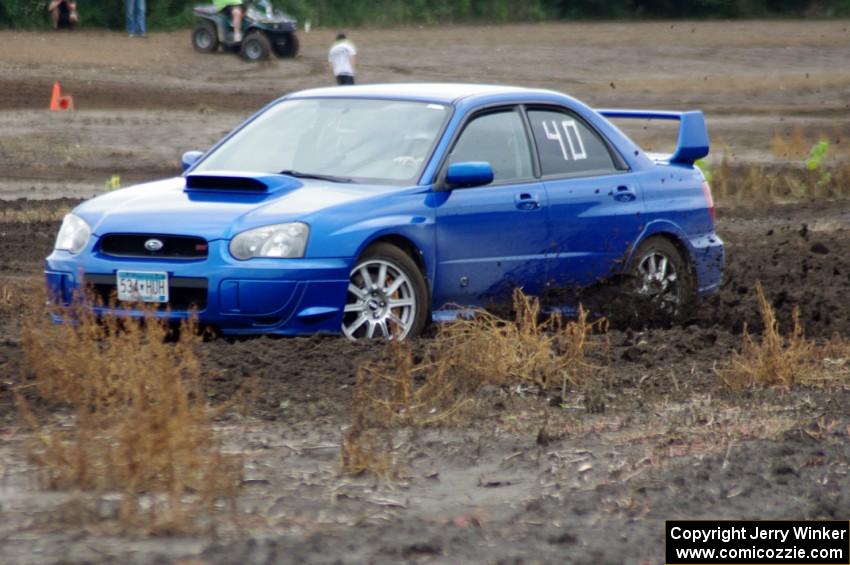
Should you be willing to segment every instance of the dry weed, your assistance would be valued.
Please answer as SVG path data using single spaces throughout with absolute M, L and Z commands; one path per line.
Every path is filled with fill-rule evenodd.
M 477 311 L 473 317 L 460 319 L 439 328 L 435 339 L 418 354 L 410 343 L 393 341 L 388 345 L 389 351 L 383 360 L 360 367 L 352 402 L 352 424 L 342 441 L 342 467 L 344 472 L 353 473 L 371 472 L 384 477 L 392 467 L 392 430 L 446 424 L 467 418 L 476 402 L 475 394 L 484 384 L 511 388 L 520 385 L 542 388 L 560 386 L 563 399 L 568 384 L 581 384 L 605 370 L 588 362 L 587 353 L 592 346 L 590 336 L 607 331 L 607 321 L 588 322 L 588 312 L 581 308 L 577 320 L 565 322 L 557 313 L 541 321 L 539 301 L 517 290 L 513 295 L 515 320 L 508 321 L 484 311 Z M 385 450 L 380 449 L 379 434 L 387 437 Z
M 28 224 L 46 222 L 59 222 L 71 210 L 71 206 L 60 206 L 41 204 L 29 204 L 21 208 L 8 208 L 0 210 L 0 223 L 15 223 Z
M 3 321 L 7 322 L 21 320 L 36 315 L 35 310 L 43 314 L 43 305 L 46 300 L 43 282 L 35 278 L 7 278 L 0 287 L 0 312 L 3 316 Z
M 417 363 L 412 343 L 394 340 L 388 344 L 388 353 L 382 360 L 361 366 L 358 370 L 357 381 L 352 397 L 352 424 L 344 434 L 341 450 L 342 471 L 349 474 L 369 473 L 384 478 L 397 475 L 398 467 L 392 452 L 392 430 L 404 427 L 419 427 L 445 423 L 460 413 L 471 401 L 460 389 L 471 384 L 451 377 L 446 366 L 429 357 Z
M 745 325 L 741 353 L 735 352 L 727 366 L 720 371 L 720 376 L 727 385 L 734 389 L 758 386 L 778 386 L 789 388 L 798 384 L 809 385 L 835 381 L 840 376 L 845 383 L 850 375 L 848 368 L 850 357 L 850 342 L 845 338 L 836 336 L 826 344 L 817 344 L 805 338 L 796 306 L 792 314 L 792 330 L 786 335 L 782 336 L 773 308 L 766 297 L 761 282 L 756 282 L 756 289 L 760 312 L 764 328 L 760 342 L 753 338 Z
M 714 197 L 720 200 L 724 200 L 731 196 L 733 192 L 732 187 L 732 175 L 730 171 L 730 166 L 727 154 L 724 151 L 720 166 L 712 175 L 712 179 L 711 184 Z
M 144 528 L 153 532 L 178 530 L 193 526 L 201 511 L 209 513 L 220 500 L 234 500 L 242 466 L 236 457 L 224 454 L 210 422 L 202 388 L 202 375 L 195 349 L 200 339 L 192 323 L 186 323 L 175 339 L 170 328 L 149 311 L 141 321 L 111 317 L 98 320 L 88 309 L 74 308 L 70 323 L 52 324 L 45 317 L 36 317 L 22 328 L 23 347 L 39 396 L 48 402 L 71 407 L 74 419 L 73 427 L 42 423 L 22 395 L 18 396 L 21 413 L 34 430 L 31 458 L 42 468 L 47 487 L 121 495 L 120 518 L 124 524 Z
M 556 313 L 541 321 L 539 300 L 516 290 L 513 297 L 515 320 L 509 322 L 486 312 L 479 312 L 474 318 L 458 320 L 439 329 L 435 343 L 440 358 L 456 379 L 459 376 L 472 382 L 500 385 L 536 385 L 542 387 L 562 384 L 565 380 L 580 385 L 590 374 L 602 369 L 587 363 L 586 352 L 590 345 L 588 339 L 592 334 L 607 332 L 607 320 L 588 322 L 588 313 L 580 306 L 576 321 L 566 321 Z
M 782 135 L 778 132 L 774 133 L 770 143 L 771 151 L 777 159 L 786 160 L 797 160 L 804 159 L 807 155 L 810 144 L 806 142 L 801 128 L 798 126 L 792 129 L 787 135 Z
M 5 285 L 0 289 L 0 311 L 4 311 L 9 309 L 13 305 L 15 301 L 15 297 L 12 290 L 9 286 Z
M 732 202 L 740 203 L 808 201 L 822 199 L 845 199 L 850 197 L 850 165 L 823 167 L 816 170 L 807 170 L 804 165 L 776 167 L 755 166 L 747 167 L 733 167 L 724 158 L 719 169 L 712 172 L 712 189 L 716 200 L 722 204 Z
M 593 322 L 588 321 L 588 312 L 580 304 L 575 321 L 569 321 L 565 324 L 558 320 L 559 328 L 555 335 L 557 350 L 564 362 L 563 374 L 565 383 L 568 381 L 575 385 L 585 384 L 591 379 L 604 372 L 604 367 L 590 363 L 587 356 L 590 351 L 601 348 L 607 351 L 609 345 L 607 341 L 596 343 L 590 341 L 592 336 L 600 334 L 607 335 L 608 327 L 608 319 L 600 319 Z
M 468 401 L 466 392 L 477 389 L 480 383 L 455 378 L 449 371 L 450 364 L 439 360 L 429 350 L 422 361 L 416 363 L 412 344 L 394 341 L 389 345 L 390 353 L 381 362 L 360 366 L 353 398 L 355 409 L 354 426 L 369 427 L 426 426 L 445 422 L 458 412 Z
M 435 344 L 442 365 L 450 365 L 455 377 L 477 385 L 484 381 L 494 384 L 534 384 L 544 386 L 561 377 L 562 360 L 558 358 L 555 348 L 553 331 L 561 321 L 557 315 L 541 322 L 539 301 L 516 290 L 513 299 L 515 318 L 512 323 L 485 311 L 477 312 L 474 317 L 467 319 L 461 318 L 452 323 L 439 328 Z
M 398 473 L 398 469 L 393 452 L 391 441 L 392 437 L 385 432 L 372 429 L 364 429 L 354 424 L 344 433 L 341 451 L 341 464 L 343 473 L 354 475 L 371 474 L 384 479 L 396 477 Z

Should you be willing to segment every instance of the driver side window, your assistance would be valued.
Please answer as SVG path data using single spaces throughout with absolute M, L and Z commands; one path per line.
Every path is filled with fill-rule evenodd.
M 488 161 L 493 169 L 495 183 L 530 179 L 533 175 L 531 152 L 523 122 L 519 113 L 513 110 L 503 110 L 476 117 L 466 126 L 451 152 L 448 162 L 450 164 L 469 161 Z

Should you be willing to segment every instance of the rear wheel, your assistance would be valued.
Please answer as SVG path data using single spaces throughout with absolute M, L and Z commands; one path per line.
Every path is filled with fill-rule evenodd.
M 350 339 L 400 339 L 417 336 L 423 329 L 429 313 L 427 288 L 423 275 L 412 259 L 400 249 L 387 243 L 379 243 L 367 249 L 351 271 L 342 325 L 342 333 Z
M 240 55 L 247 61 L 255 62 L 268 59 L 271 52 L 271 46 L 269 40 L 262 32 L 257 31 L 253 31 L 248 33 L 242 41 Z
M 203 21 L 194 28 L 192 35 L 192 43 L 195 50 L 204 53 L 211 53 L 216 51 L 219 45 L 216 27 L 211 21 Z
M 638 299 L 642 300 L 649 308 L 644 315 L 665 321 L 676 321 L 685 317 L 695 299 L 695 286 L 690 265 L 679 249 L 668 239 L 661 237 L 652 237 L 643 242 L 636 252 L 632 264 L 631 273 L 634 283 L 634 291 Z M 648 318 L 647 322 L 655 321 Z

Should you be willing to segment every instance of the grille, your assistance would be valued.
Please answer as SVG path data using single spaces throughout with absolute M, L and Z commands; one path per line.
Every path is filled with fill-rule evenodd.
M 118 257 L 127 257 L 169 259 L 202 259 L 208 257 L 208 245 L 206 240 L 200 237 L 150 234 L 106 234 L 100 240 L 100 252 L 106 255 Z M 152 240 L 158 240 L 162 245 L 160 249 L 154 250 L 146 248 L 146 243 Z
M 169 282 L 169 303 L 153 304 L 160 310 L 184 311 L 193 308 L 202 311 L 207 307 L 208 284 L 206 279 L 182 277 L 170 277 Z M 104 305 L 111 305 L 116 303 L 116 275 L 101 275 L 87 274 L 85 278 L 86 285 L 94 294 L 95 299 Z

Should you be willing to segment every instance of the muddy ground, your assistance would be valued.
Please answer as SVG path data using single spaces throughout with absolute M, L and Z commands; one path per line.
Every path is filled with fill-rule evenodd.
M 727 243 L 728 265 L 723 288 L 680 327 L 611 331 L 610 348 L 593 358 L 608 369 L 595 386 L 571 390 L 560 406 L 555 391 L 484 389 L 469 423 L 396 437 L 402 475 L 393 482 L 339 475 L 339 449 L 343 428 L 350 423 L 350 398 L 358 365 L 382 357 L 384 349 L 333 338 L 216 340 L 203 344 L 201 352 L 214 403 L 227 402 L 247 382 L 254 394 L 215 423 L 230 449 L 241 452 L 247 462 L 236 515 L 221 519 L 219 533 L 155 538 L 111 533 L 108 517 L 75 512 L 74 493 L 42 491 L 23 449 L 28 433 L 15 414 L 10 391 L 27 376 L 19 329 L 39 291 L 41 262 L 55 238 L 57 216 L 78 199 L 103 191 L 106 179 L 117 173 L 125 184 L 175 173 L 180 151 L 206 147 L 265 102 L 292 89 L 329 83 L 323 54 L 333 32 L 324 29 L 303 36 L 303 56 L 253 68 L 228 55 L 202 56 L 190 51 L 187 31 L 131 40 L 117 33 L 0 33 L 0 247 L 0 545 L 4 563 L 152 562 L 257 563 L 280 562 L 487 562 L 660 563 L 665 518 L 846 519 L 850 500 L 850 422 L 847 380 L 822 389 L 730 391 L 716 373 L 740 346 L 743 325 L 760 330 L 753 285 L 760 280 L 785 326 L 798 305 L 807 335 L 820 340 L 836 332 L 850 337 L 850 202 L 721 204 L 717 229 Z M 744 163 L 782 162 L 770 140 L 798 128 L 807 143 L 825 134 L 840 142 L 850 126 L 845 110 L 850 80 L 848 22 L 648 23 L 644 24 L 581 24 L 353 31 L 362 53 L 362 81 L 469 80 L 539 85 L 567 91 L 595 106 L 706 108 L 716 149 Z M 53 81 L 75 95 L 76 113 L 53 114 L 44 111 Z M 633 131 L 648 143 L 663 142 L 648 132 Z M 845 158 L 838 142 L 834 158 Z

